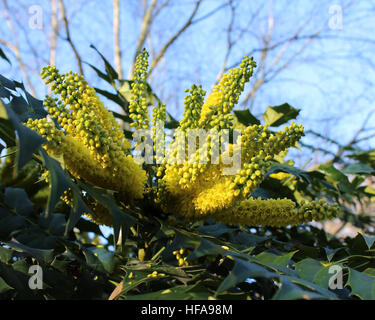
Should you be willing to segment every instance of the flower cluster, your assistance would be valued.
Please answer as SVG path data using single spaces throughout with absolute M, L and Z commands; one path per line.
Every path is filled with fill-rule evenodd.
M 178 266 L 182 267 L 186 267 L 190 265 L 189 264 L 187 261 L 187 255 L 185 251 L 186 250 L 182 248 L 182 249 L 174 251 L 173 250 L 173 255 L 175 256 L 178 263 Z
M 326 218 L 331 218 L 335 217 L 338 211 L 338 207 L 335 205 L 331 207 L 327 204 L 323 204 L 323 201 L 317 202 L 313 201 L 307 204 L 303 204 L 300 208 L 295 208 L 295 203 L 289 199 L 269 199 L 263 200 L 259 198 L 258 199 L 250 198 L 242 201 L 237 205 L 227 210 L 222 212 L 218 215 L 213 215 L 213 218 L 232 225 L 233 222 L 251 225 L 264 225 L 277 227 L 289 225 L 297 225 L 314 220 L 318 221 Z
M 296 204 L 291 199 L 255 199 L 253 195 L 256 188 L 262 183 L 274 160 L 296 144 L 303 135 L 303 126 L 293 123 L 278 131 L 272 131 L 265 125 L 255 125 L 245 126 L 238 123 L 231 113 L 251 76 L 256 65 L 252 58 L 245 56 L 239 67 L 228 71 L 205 100 L 206 92 L 199 86 L 194 85 L 185 91 L 184 113 L 176 134 L 166 150 L 164 130 L 160 130 L 158 123 L 166 121 L 166 106 L 159 101 L 152 111 L 154 160 L 156 177 L 149 182 L 156 205 L 166 214 L 183 216 L 187 220 L 199 220 L 209 218 L 231 224 L 279 226 L 291 225 L 334 217 L 338 211 L 337 206 L 330 206 L 322 201 Z M 130 200 L 141 199 L 145 191 L 146 173 L 133 159 L 130 153 L 131 144 L 125 139 L 123 132 L 113 116 L 104 106 L 94 91 L 81 76 L 71 72 L 61 75 L 54 65 L 43 69 L 42 76 L 51 87 L 54 96 L 47 96 L 44 102 L 51 119 L 28 120 L 27 125 L 47 139 L 44 147 L 49 154 L 63 157 L 66 167 L 71 174 L 98 186 L 116 191 L 122 196 Z M 129 102 L 129 115 L 133 122 L 131 126 L 140 131 L 149 128 L 148 101 L 149 87 L 147 83 L 148 53 L 144 50 L 137 58 L 131 86 L 132 97 Z M 86 197 L 86 202 L 93 212 L 88 215 L 97 223 L 110 225 L 111 221 L 108 211 L 94 199 Z M 174 253 L 180 266 L 187 265 L 182 249 Z M 204 138 L 189 134 L 193 132 L 209 132 Z M 63 196 L 64 201 L 69 202 L 69 190 Z M 222 174 L 232 168 L 237 168 L 230 173 Z M 190 149 L 192 140 L 196 149 Z
M 273 132 L 263 125 L 242 126 L 241 135 L 234 142 L 234 135 L 231 143 L 220 145 L 219 154 L 226 156 L 233 155 L 237 150 L 240 154 L 240 166 L 235 174 L 223 175 L 223 170 L 229 166 L 223 161 L 223 157 L 214 152 L 213 145 L 223 138 L 223 129 L 237 129 L 231 111 L 237 103 L 245 84 L 251 77 L 255 63 L 252 59 L 245 56 L 239 68 L 231 69 L 213 89 L 209 96 L 203 101 L 205 93 L 200 87 L 194 86 L 189 90 L 185 90 L 188 94 L 185 100 L 185 111 L 179 127 L 186 142 L 189 130 L 193 129 L 216 130 L 219 135 L 209 135 L 207 141 L 198 141 L 196 152 L 188 157 L 186 145 L 181 146 L 181 141 L 177 137 L 171 142 L 167 151 L 167 156 L 173 157 L 179 152 L 183 151 L 185 163 L 166 162 L 159 167 L 158 176 L 157 197 L 156 201 L 165 212 L 182 216 L 189 220 L 197 220 L 209 218 L 231 224 L 265 225 L 274 226 L 292 225 L 314 220 L 321 220 L 327 217 L 332 218 L 337 212 L 337 208 L 326 205 L 323 209 L 316 209 L 314 201 L 297 209 L 293 201 L 286 199 L 271 199 L 267 200 L 253 199 L 251 195 L 264 179 L 275 157 L 293 147 L 303 135 L 303 126 L 293 123 L 278 132 Z M 203 163 L 199 161 L 202 155 L 207 156 L 207 162 Z
M 131 85 L 131 92 L 133 96 L 129 104 L 129 109 L 130 117 L 135 121 L 130 125 L 138 129 L 147 129 L 148 127 L 149 119 L 147 107 L 147 101 L 146 97 L 147 91 L 147 83 L 146 83 L 148 64 L 148 54 L 146 50 L 144 50 L 137 56 L 136 60 L 134 74 Z
M 43 146 L 49 154 L 63 157 L 65 166 L 72 175 L 98 186 L 116 191 L 128 199 L 139 199 L 143 197 L 146 178 L 146 173 L 133 159 L 129 151 L 131 144 L 125 138 L 122 130 L 112 114 L 99 99 L 94 89 L 90 87 L 83 77 L 71 72 L 61 75 L 54 65 L 43 68 L 41 75 L 46 84 L 51 84 L 51 90 L 55 96 L 46 96 L 44 104 L 51 118 L 35 119 L 28 119 L 26 125 L 37 132 L 48 140 Z
M 246 82 L 248 82 L 256 65 L 252 57 L 245 56 L 242 61 L 239 68 L 230 69 L 228 73 L 223 75 L 222 79 L 220 81 L 213 89 L 211 93 L 202 106 L 199 123 L 201 128 L 215 128 L 219 130 L 232 127 L 233 117 L 230 112 L 238 102 L 240 95 L 244 89 Z

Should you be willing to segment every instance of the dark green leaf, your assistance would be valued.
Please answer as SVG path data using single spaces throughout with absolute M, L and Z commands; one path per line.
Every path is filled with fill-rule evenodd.
M 0 261 L 4 263 L 6 263 L 12 258 L 13 254 L 12 250 L 10 249 L 4 248 L 0 246 Z
M 248 109 L 244 110 L 235 110 L 234 113 L 238 121 L 242 124 L 246 126 L 255 125 L 253 124 L 258 125 L 261 123 L 260 122 L 257 118 L 252 115 Z
M 281 286 L 272 299 L 275 300 L 291 300 L 304 299 L 308 300 L 315 299 L 325 299 L 327 298 L 323 295 L 309 290 L 304 289 L 298 285 L 294 283 L 287 278 L 283 278 Z
M 1 109 L 0 114 L 4 115 L 5 112 L 18 134 L 19 146 L 17 166 L 19 170 L 20 169 L 29 162 L 34 152 L 36 152 L 45 140 L 35 132 L 21 124 L 16 114 L 9 105 L 4 105 L 0 103 L 0 107 Z
M 10 286 L 0 277 L 0 294 L 2 294 L 8 291 L 14 289 Z
M 105 69 L 110 80 L 110 83 L 113 83 L 113 81 L 118 79 L 118 74 L 111 65 L 99 51 L 95 46 L 91 44 L 90 47 L 92 48 L 99 54 L 103 61 L 105 65 Z
M 373 174 L 375 170 L 371 167 L 364 164 L 358 163 L 354 164 L 351 164 L 341 171 L 344 173 L 347 174 Z
M 258 260 L 271 263 L 275 265 L 279 265 L 285 267 L 287 266 L 294 255 L 297 251 L 293 251 L 285 254 L 283 255 L 277 255 L 270 252 L 269 252 L 264 251 L 259 254 L 256 257 Z
M 17 214 L 21 215 L 26 216 L 30 215 L 33 211 L 33 204 L 29 199 L 27 194 L 24 189 L 16 188 L 6 188 L 4 195 L 5 203 L 9 206 L 16 209 Z
M 298 272 L 299 277 L 306 280 L 314 283 L 318 285 L 323 288 L 328 289 L 329 279 L 334 275 L 329 273 L 329 266 L 323 266 L 321 262 L 310 258 L 307 258 L 295 264 L 295 268 Z
M 211 225 L 201 226 L 197 228 L 198 231 L 203 234 L 208 235 L 215 237 L 219 237 L 223 235 L 224 234 L 233 233 L 236 229 L 228 227 L 228 226 L 222 223 L 217 223 Z
M 11 64 L 10 60 L 8 58 L 5 54 L 3 50 L 0 48 L 0 57 L 5 60 L 10 64 Z
M 109 273 L 112 273 L 115 267 L 114 254 L 114 253 L 107 250 L 103 248 L 96 247 L 92 247 L 90 250 L 95 254 L 93 255 L 97 255 L 98 258 L 103 265 L 104 269 Z
M 131 216 L 123 211 L 118 207 L 114 198 L 110 191 L 79 182 L 83 189 L 91 196 L 98 201 L 104 206 L 108 209 L 111 215 L 113 224 L 114 232 L 115 242 L 117 242 L 120 231 L 121 228 L 124 233 L 126 228 L 128 228 L 134 224 L 135 224 L 135 219 Z
M 353 192 L 353 188 L 348 179 L 347 176 L 333 166 L 333 164 L 329 164 L 325 165 L 325 164 L 319 166 L 319 170 L 321 170 L 327 173 L 331 181 L 328 182 L 334 183 L 334 184 L 339 186 L 340 189 L 344 192 L 350 193 Z
M 264 268 L 254 263 L 247 262 L 240 259 L 235 259 L 235 264 L 233 269 L 220 285 L 218 289 L 217 288 L 217 293 L 221 293 L 224 291 L 234 287 L 239 283 L 244 281 L 249 278 L 272 278 L 280 276 L 277 273 L 271 272 Z
M 32 248 L 18 242 L 17 242 L 12 241 L 4 243 L 8 246 L 17 251 L 25 253 L 30 256 L 33 257 L 42 262 L 48 263 L 52 262 L 53 258 L 53 250 L 47 250 Z
M 12 90 L 16 90 L 16 86 L 14 82 L 1 75 L 0 76 L 0 85 L 1 85 L 7 88 Z
M 295 119 L 298 115 L 300 111 L 301 110 L 291 107 L 288 103 L 284 103 L 284 104 L 277 106 L 272 107 L 268 107 L 263 115 L 266 125 L 276 127 L 281 125 L 287 122 L 292 119 Z
M 375 300 L 375 278 L 373 277 L 357 271 L 351 268 L 349 268 L 349 277 L 347 283 L 351 288 L 351 295 L 355 295 L 362 299 L 363 300 Z

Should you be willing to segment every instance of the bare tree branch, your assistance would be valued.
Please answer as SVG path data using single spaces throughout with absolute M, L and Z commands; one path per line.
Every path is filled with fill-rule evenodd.
M 115 67 L 118 73 L 120 79 L 124 78 L 123 77 L 122 62 L 122 56 L 120 42 L 120 7 L 119 0 L 113 0 L 113 23 L 114 45 L 114 53 Z
M 63 0 L 59 0 L 60 8 L 62 19 L 64 22 L 66 36 L 66 40 L 69 44 L 73 51 L 76 59 L 77 65 L 78 65 L 80 74 L 83 75 L 84 73 L 83 71 L 82 60 L 78 52 L 76 47 L 73 42 L 71 38 L 70 31 L 69 22 L 66 15 L 66 11 L 65 7 L 64 2 Z
M 129 74 L 128 78 L 131 78 L 133 74 L 136 58 L 144 46 L 145 42 L 150 31 L 150 28 L 152 24 L 152 22 L 155 17 L 153 14 L 153 12 L 157 4 L 157 0 L 152 0 L 152 1 L 151 5 L 147 8 L 147 4 L 145 2 L 143 3 L 144 11 L 143 19 L 142 21 L 140 35 L 139 35 L 135 53 Z
M 14 44 L 10 46 L 10 43 L 8 43 L 8 47 L 14 54 L 17 60 L 21 70 L 23 73 L 27 83 L 33 95 L 36 95 L 35 89 L 32 84 L 29 76 L 26 70 L 26 66 L 22 59 L 19 45 L 18 40 L 17 33 L 15 29 L 11 18 L 7 0 L 3 0 L 3 2 L 5 10 L 5 18 L 13 36 L 13 40 Z M 2 41 L 3 44 L 6 45 L 7 41 Z
M 156 57 L 152 60 L 151 65 L 149 71 L 149 76 L 163 57 L 168 49 L 176 40 L 189 26 L 193 24 L 193 20 L 199 8 L 202 1 L 203 0 L 198 0 L 196 3 L 192 13 L 186 22 L 177 32 L 174 36 L 172 36 L 162 48 Z
M 57 0 L 50 0 L 51 6 L 51 25 L 52 33 L 50 37 L 50 51 L 49 64 L 51 65 L 55 65 L 56 63 L 56 51 L 58 36 L 59 31 L 59 27 L 57 13 Z
M 328 162 L 329 163 L 334 163 L 340 160 L 340 158 L 344 151 L 355 144 L 359 142 L 365 140 L 362 138 L 363 139 L 358 138 L 361 133 L 365 130 L 367 124 L 371 117 L 375 112 L 375 107 L 368 112 L 368 113 L 363 122 L 361 126 L 355 133 L 350 141 L 345 145 L 338 150 L 333 159 Z M 369 135 L 371 136 L 366 137 L 366 139 L 370 139 L 373 135 Z

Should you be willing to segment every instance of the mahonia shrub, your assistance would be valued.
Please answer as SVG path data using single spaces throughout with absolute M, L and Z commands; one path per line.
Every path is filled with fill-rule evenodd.
M 254 197 L 253 193 L 265 178 L 275 158 L 295 145 L 304 134 L 302 125 L 292 123 L 283 130 L 273 132 L 265 125 L 244 126 L 235 121 L 233 111 L 256 65 L 252 58 L 245 56 L 239 67 L 228 71 L 205 100 L 206 92 L 199 86 L 194 85 L 186 91 L 184 114 L 177 129 L 179 136 L 175 135 L 165 151 L 165 131 L 157 127 L 158 123 L 166 121 L 166 106 L 160 102 L 152 109 L 152 130 L 154 157 L 152 166 L 137 164 L 130 151 L 132 145 L 124 136 L 123 130 L 83 77 L 71 72 L 62 75 L 54 66 L 44 67 L 42 77 L 53 93 L 46 96 L 44 103 L 49 114 L 47 118 L 27 120 L 27 126 L 46 138 L 45 148 L 49 155 L 63 158 L 65 166 L 73 176 L 100 187 L 116 191 L 119 199 L 129 203 L 138 201 L 146 195 L 152 199 L 152 205 L 168 215 L 183 216 L 186 221 L 212 219 L 229 224 L 242 224 L 256 226 L 279 226 L 296 225 L 314 220 L 322 220 L 336 216 L 338 209 L 337 204 L 329 205 L 320 200 L 297 204 L 289 199 L 263 199 Z M 131 86 L 131 98 L 129 104 L 129 116 L 133 121 L 130 125 L 137 130 L 147 130 L 150 126 L 147 98 L 147 85 L 148 53 L 144 50 L 137 58 Z M 100 203 L 86 196 L 86 201 L 92 212 L 87 214 L 97 223 L 111 225 L 109 212 Z M 215 133 L 203 141 L 195 139 L 197 148 L 192 154 L 188 152 L 190 139 L 189 133 L 193 130 Z M 231 174 L 222 174 L 230 166 L 226 160 L 238 154 L 239 169 Z M 227 136 L 227 143 L 221 143 L 219 156 L 214 147 Z M 68 189 L 61 198 L 70 205 L 70 197 Z M 181 163 L 174 160 L 179 152 L 183 154 Z M 155 151 L 158 147 L 162 149 L 163 158 Z M 201 156 L 207 156 L 207 161 L 202 163 Z M 150 176 L 147 182 L 147 171 Z

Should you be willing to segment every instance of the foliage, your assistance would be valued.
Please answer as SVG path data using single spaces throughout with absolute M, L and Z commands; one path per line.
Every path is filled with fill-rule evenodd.
M 44 103 L 31 96 L 22 84 L 0 76 L 0 134 L 2 155 L 0 206 L 0 298 L 6 299 L 143 299 L 374 299 L 375 270 L 374 249 L 375 238 L 372 233 L 373 218 L 354 209 L 366 205 L 374 195 L 374 190 L 363 182 L 372 176 L 375 169 L 370 152 L 354 152 L 343 168 L 326 163 L 313 170 L 306 170 L 295 167 L 291 161 L 285 161 L 283 155 L 277 156 L 252 196 L 264 199 L 286 198 L 298 203 L 323 199 L 328 202 L 338 204 L 340 209 L 339 219 L 352 222 L 368 232 L 352 238 L 340 239 L 310 224 L 280 227 L 229 225 L 209 219 L 188 222 L 177 215 L 167 215 L 152 204 L 151 193 L 139 202 L 124 204 L 114 191 L 103 188 L 71 174 L 62 159 L 47 154 L 41 146 L 47 140 L 25 126 L 28 119 L 43 119 L 47 114 Z M 97 89 L 96 92 L 120 106 L 123 114 L 112 113 L 124 123 L 133 123 L 129 107 L 129 81 L 121 79 L 103 56 L 105 72 L 92 66 L 99 76 L 113 86 L 113 92 Z M 112 218 L 114 235 L 104 236 L 99 226 L 85 217 L 84 213 L 94 214 L 86 201 L 88 196 L 107 210 Z M 266 109 L 263 120 L 267 125 L 276 127 L 296 118 L 299 111 L 287 104 Z M 31 290 L 28 285 L 30 265 L 41 265 L 43 272 L 43 290 Z M 334 290 L 328 288 L 332 266 L 341 266 L 343 271 L 343 288 Z M 246 126 L 261 123 L 247 110 L 234 112 L 233 121 Z M 146 104 L 162 106 L 161 102 L 148 84 L 142 87 L 148 94 Z M 167 128 L 176 128 L 180 123 L 167 114 Z M 72 193 L 70 206 L 60 199 L 68 189 Z M 155 169 L 145 166 L 148 177 L 156 175 Z M 124 136 L 131 137 L 130 126 L 125 128 Z M 42 176 L 47 168 L 49 175 L 49 183 Z M 149 187 L 155 183 L 151 178 Z

